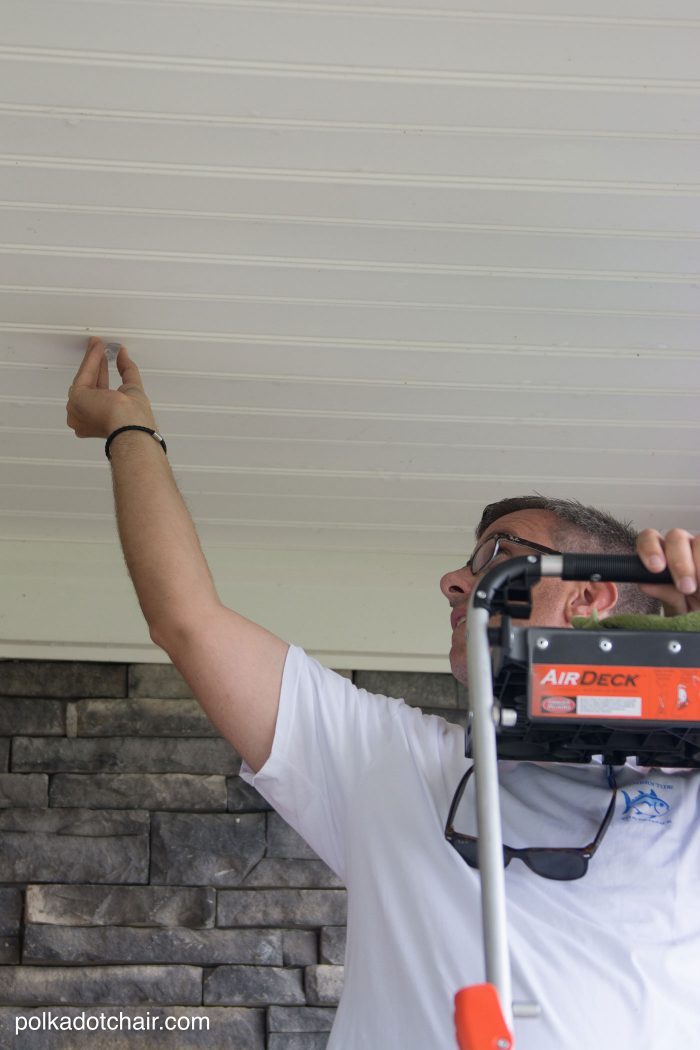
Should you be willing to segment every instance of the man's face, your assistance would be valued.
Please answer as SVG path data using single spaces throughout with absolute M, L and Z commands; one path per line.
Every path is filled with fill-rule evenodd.
M 537 626 L 568 627 L 570 617 L 567 612 L 567 597 L 571 594 L 562 581 L 554 578 L 544 578 L 533 587 L 532 617 L 528 620 L 512 620 L 515 626 Z M 481 543 L 493 533 L 504 532 L 550 547 L 557 548 L 552 538 L 552 531 L 557 519 L 549 511 L 525 510 L 506 515 L 491 524 L 478 542 Z M 440 582 L 442 592 L 448 600 L 452 611 L 456 612 L 455 620 L 466 617 L 467 607 L 471 593 L 481 577 L 487 573 L 496 563 L 492 563 L 479 575 L 475 577 L 469 568 L 464 567 L 445 574 Z M 467 684 L 467 655 L 464 622 L 459 622 L 452 628 L 452 638 L 450 658 L 452 673 L 458 681 Z M 521 546 L 502 541 L 500 550 L 503 554 L 515 557 L 534 553 Z M 500 623 L 500 615 L 491 619 L 491 625 Z

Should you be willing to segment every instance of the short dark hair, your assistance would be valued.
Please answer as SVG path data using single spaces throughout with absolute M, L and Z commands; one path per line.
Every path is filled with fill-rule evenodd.
M 564 552 L 581 553 L 635 554 L 638 533 L 630 522 L 622 522 L 605 511 L 583 504 L 577 500 L 536 495 L 507 498 L 486 506 L 476 531 L 477 540 L 481 537 L 489 526 L 505 515 L 528 509 L 547 511 L 555 515 L 558 522 L 552 530 L 552 543 Z M 619 596 L 614 614 L 633 613 L 660 614 L 663 609 L 661 603 L 642 592 L 636 584 L 618 584 Z

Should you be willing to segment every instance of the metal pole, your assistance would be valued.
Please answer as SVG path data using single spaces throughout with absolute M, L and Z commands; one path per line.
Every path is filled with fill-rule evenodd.
M 472 716 L 471 734 L 475 768 L 477 821 L 486 978 L 497 989 L 503 1014 L 509 1028 L 513 1029 L 512 989 L 507 937 L 505 889 L 497 757 L 496 730 L 493 714 L 493 692 L 488 634 L 489 610 L 473 607 L 474 592 L 469 604 L 466 627 L 467 637 L 469 705 Z

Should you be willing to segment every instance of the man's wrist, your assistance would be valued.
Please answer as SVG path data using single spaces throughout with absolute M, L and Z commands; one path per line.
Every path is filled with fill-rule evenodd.
M 151 413 L 140 411 L 137 410 L 120 416 L 113 417 L 109 422 L 106 437 L 110 436 L 117 430 L 127 426 L 141 426 L 155 430 L 159 430 L 154 417 Z

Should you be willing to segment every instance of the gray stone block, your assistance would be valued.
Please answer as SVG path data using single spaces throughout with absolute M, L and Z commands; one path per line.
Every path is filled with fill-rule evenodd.
M 15 965 L 21 963 L 20 935 L 19 934 L 12 936 L 4 936 L 0 937 L 0 964 L 5 965 Z
M 135 812 L 123 813 L 86 810 L 51 810 L 9 809 L 0 811 L 0 833 L 3 839 L 0 854 L 0 881 L 7 883 L 42 882 L 105 883 L 146 883 L 148 879 L 149 845 L 149 814 Z
M 268 1032 L 273 1033 L 330 1033 L 337 1011 L 333 1008 L 311 1007 L 291 1007 L 271 1006 L 268 1011 Z
M 204 1005 L 243 1005 L 254 1006 L 272 1004 L 289 1005 L 305 1003 L 302 977 L 304 972 L 300 969 L 287 969 L 270 967 L 220 966 L 204 977 Z
M 457 682 L 451 674 L 418 672 L 414 673 L 379 671 L 358 671 L 355 675 L 355 685 L 374 694 L 403 699 L 412 706 L 439 708 L 455 708 L 457 704 Z
M 60 810 L 25 810 L 14 808 L 0 812 L 0 831 L 44 832 L 64 836 L 93 836 L 132 835 L 137 836 L 149 833 L 149 813 L 139 811 L 119 812 L 84 809 Z
M 20 889 L 0 889 L 0 965 L 15 964 L 20 963 L 20 928 L 22 916 L 23 900 L 23 894 Z
M 4 772 L 9 770 L 10 739 L 0 739 L 0 771 Z
M 26 889 L 25 922 L 35 924 L 83 926 L 174 927 L 182 926 L 192 929 L 213 927 L 216 907 L 216 892 L 210 888 L 175 888 L 140 886 L 30 885 Z M 0 891 L 0 916 L 2 916 L 2 893 L 19 894 L 19 903 L 13 901 L 12 906 L 17 909 L 17 921 L 21 912 L 21 893 L 14 891 Z
M 326 1050 L 330 1036 L 326 1033 L 271 1033 L 268 1039 L 267 1050 Z
M 273 858 L 300 859 L 319 859 L 317 854 L 305 841 L 278 813 L 271 811 L 267 816 L 267 824 L 268 846 L 267 856 Z
M 196 736 L 201 737 L 221 737 L 220 733 L 214 726 L 196 700 L 180 699 L 139 699 L 132 698 L 121 700 L 83 700 L 74 705 L 77 717 L 77 736 L 109 736 L 168 737 Z
M 247 812 L 270 811 L 271 807 L 259 792 L 238 776 L 228 778 L 227 784 L 228 788 L 228 810 L 234 812 Z
M 322 860 L 296 860 L 263 858 L 244 880 L 243 886 L 247 888 L 334 888 L 343 889 L 345 884 Z
M 18 935 L 21 921 L 23 904 L 23 894 L 21 890 L 12 888 L 1 888 L 0 893 L 0 937 Z
M 334 927 L 328 926 L 321 929 L 321 939 L 320 962 L 324 964 L 339 965 L 344 965 L 347 939 L 347 928 L 344 926 L 338 926 Z
M 66 703 L 58 700 L 30 699 L 18 697 L 0 697 L 0 735 L 9 737 L 23 735 L 61 736 L 65 734 L 66 720 L 65 715 Z
M 344 924 L 347 920 L 347 894 L 345 890 L 223 890 L 218 895 L 217 926 L 222 927 L 240 927 L 251 926 L 306 927 Z
M 343 988 L 344 976 L 344 966 L 321 965 L 307 967 L 305 971 L 305 981 L 306 995 L 309 1005 L 327 1005 L 339 1003 Z
M 239 885 L 263 856 L 265 849 L 265 816 L 261 814 L 222 814 L 198 815 L 157 813 L 153 815 L 151 883 L 155 884 L 176 885 L 209 885 L 217 887 Z
M 66 726 L 65 735 L 69 738 L 74 738 L 78 735 L 77 730 L 77 713 L 76 704 L 68 702 L 66 706 Z
M 227 807 L 226 777 L 160 773 L 156 774 L 56 774 L 52 779 L 50 798 L 53 807 L 70 807 L 82 805 L 98 808 L 198 811 L 225 811 Z M 2 777 L 0 777 L 0 806 L 2 803 Z
M 123 664 L 88 662 L 37 660 L 9 660 L 0 663 L 0 695 L 30 698 L 64 698 L 75 699 L 85 697 L 123 697 L 127 695 L 127 667 Z
M 283 939 L 280 930 L 190 930 L 182 928 L 160 929 L 131 929 L 127 927 L 76 927 L 27 925 L 24 932 L 23 963 L 28 964 L 70 965 L 81 964 L 163 964 L 182 963 L 203 966 L 230 964 L 283 966 Z
M 299 966 L 303 967 L 315 964 L 319 961 L 318 954 L 318 936 L 315 930 L 293 929 L 282 931 L 283 960 L 284 966 Z
M 73 1007 L 62 1007 L 55 1009 L 0 1008 L 0 1046 L 20 1050 L 145 1050 L 265 1050 L 265 1013 L 264 1009 L 172 1007 L 165 1009 L 151 1005 L 147 1010 L 129 1007 L 98 1007 L 87 1010 Z M 58 1026 L 64 1019 L 77 1026 L 75 1031 L 50 1030 L 51 1019 Z M 44 1023 L 46 1030 L 29 1031 L 29 1025 Z M 165 1025 L 176 1021 L 181 1027 L 167 1031 Z M 16 1036 L 17 1027 L 25 1026 Z
M 48 808 L 48 776 L 43 774 L 18 774 L 2 773 L 0 777 L 0 808 L 14 807 L 19 808 Z
M 240 770 L 240 758 L 224 739 L 194 739 L 161 738 L 133 739 L 119 737 L 75 739 L 31 738 L 19 737 L 14 740 L 12 756 L 12 772 L 80 773 L 84 772 L 145 773 L 186 773 L 232 775 Z
M 155 697 L 169 699 L 183 699 L 192 698 L 193 694 L 188 684 L 174 665 L 170 662 L 164 664 L 144 663 L 137 663 L 129 665 L 128 682 L 128 696 L 135 698 L 144 698 Z
M 190 966 L 161 966 L 65 967 L 57 968 L 49 967 L 9 966 L 0 968 L 0 1005 L 16 1006 L 101 1004 L 106 1005 L 201 1005 L 202 969 Z

